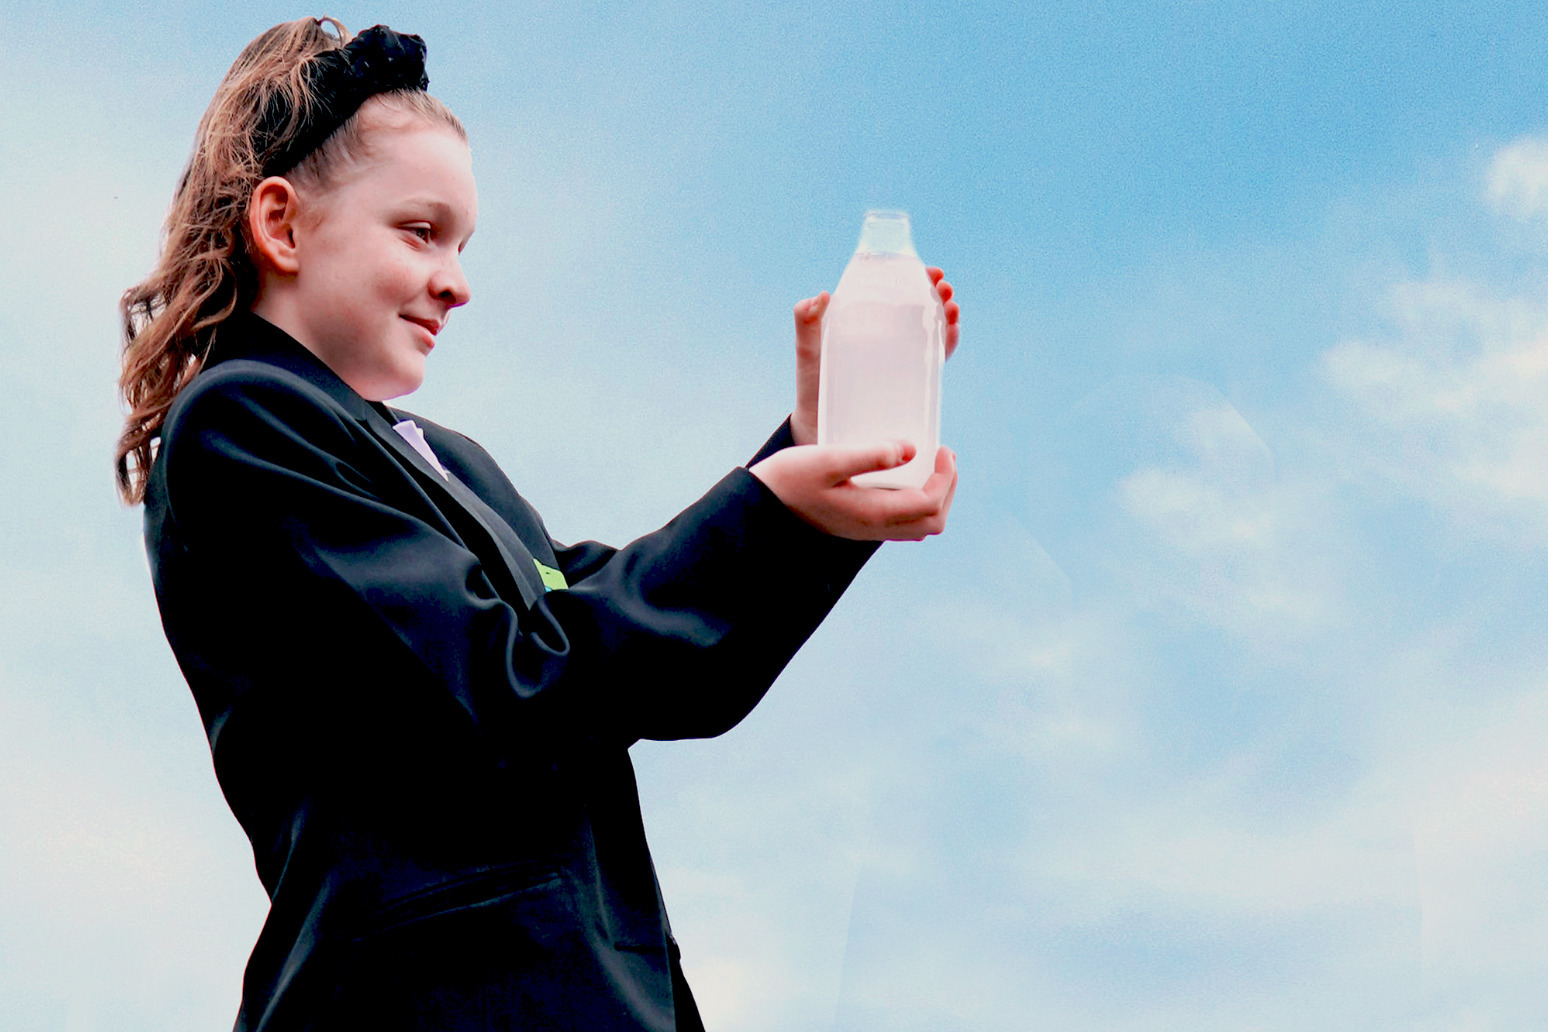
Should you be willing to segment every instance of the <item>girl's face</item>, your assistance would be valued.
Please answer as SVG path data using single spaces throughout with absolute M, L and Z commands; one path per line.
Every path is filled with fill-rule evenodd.
M 371 130 L 369 157 L 340 171 L 338 181 L 310 195 L 293 230 L 298 264 L 293 334 L 366 400 L 381 401 L 413 392 L 423 380 L 426 360 L 451 309 L 466 303 L 471 293 L 460 266 L 460 253 L 473 231 L 478 211 L 469 147 L 447 128 L 414 122 L 407 128 L 384 127 Z

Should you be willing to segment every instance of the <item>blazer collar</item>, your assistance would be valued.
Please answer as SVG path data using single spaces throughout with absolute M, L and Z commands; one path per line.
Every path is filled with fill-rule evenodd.
M 235 314 L 216 330 L 214 342 L 204 364 L 206 370 L 232 360 L 253 360 L 268 363 L 296 375 L 323 392 L 358 419 L 365 419 L 374 407 L 344 382 L 320 359 L 284 330 L 251 312 Z
M 480 527 L 500 564 L 508 570 L 523 601 L 529 609 L 544 592 L 529 549 L 497 513 L 453 475 L 449 482 L 392 427 L 400 417 L 385 405 L 367 401 L 333 372 L 326 364 L 285 331 L 253 313 L 233 315 L 218 333 L 204 366 L 207 370 L 228 361 L 245 360 L 265 362 L 294 374 L 327 395 L 366 428 L 410 470 L 421 489 L 442 507 L 456 506 Z

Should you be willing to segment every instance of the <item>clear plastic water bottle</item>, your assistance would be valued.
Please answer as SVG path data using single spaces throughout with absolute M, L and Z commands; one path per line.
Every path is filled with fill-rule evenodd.
M 909 439 L 917 449 L 914 459 L 901 467 L 855 476 L 857 485 L 892 488 L 920 487 L 931 475 L 940 441 L 940 385 L 944 354 L 945 315 L 940 300 L 914 248 L 907 213 L 895 211 L 867 211 L 857 248 L 841 278 L 823 318 L 818 415 L 819 444 L 871 444 L 890 439 Z

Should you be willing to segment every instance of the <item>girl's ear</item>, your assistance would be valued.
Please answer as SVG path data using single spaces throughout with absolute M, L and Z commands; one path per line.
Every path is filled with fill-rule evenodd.
M 272 176 L 260 182 L 254 190 L 248 206 L 246 222 L 254 261 L 260 270 L 290 276 L 298 272 L 300 265 L 295 231 L 300 212 L 300 199 L 293 185 L 284 177 Z

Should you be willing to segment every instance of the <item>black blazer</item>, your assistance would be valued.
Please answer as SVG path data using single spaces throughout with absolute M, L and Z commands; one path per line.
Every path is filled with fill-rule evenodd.
M 209 363 L 169 410 L 146 494 L 145 535 L 165 631 L 197 701 L 224 794 L 249 838 L 272 907 L 248 965 L 237 1029 L 558 1029 L 667 1031 L 696 1024 L 646 846 L 628 748 L 633 741 L 719 735 L 745 717 L 874 549 L 829 537 L 799 521 L 747 469 L 735 469 L 670 524 L 618 551 L 596 543 L 558 546 L 486 452 L 463 436 L 418 419 L 450 479 L 445 479 L 391 428 L 402 415 L 363 400 L 291 337 L 255 316 L 223 325 Z M 546 591 L 534 560 L 563 572 L 569 588 Z M 789 444 L 787 427 L 759 455 Z

